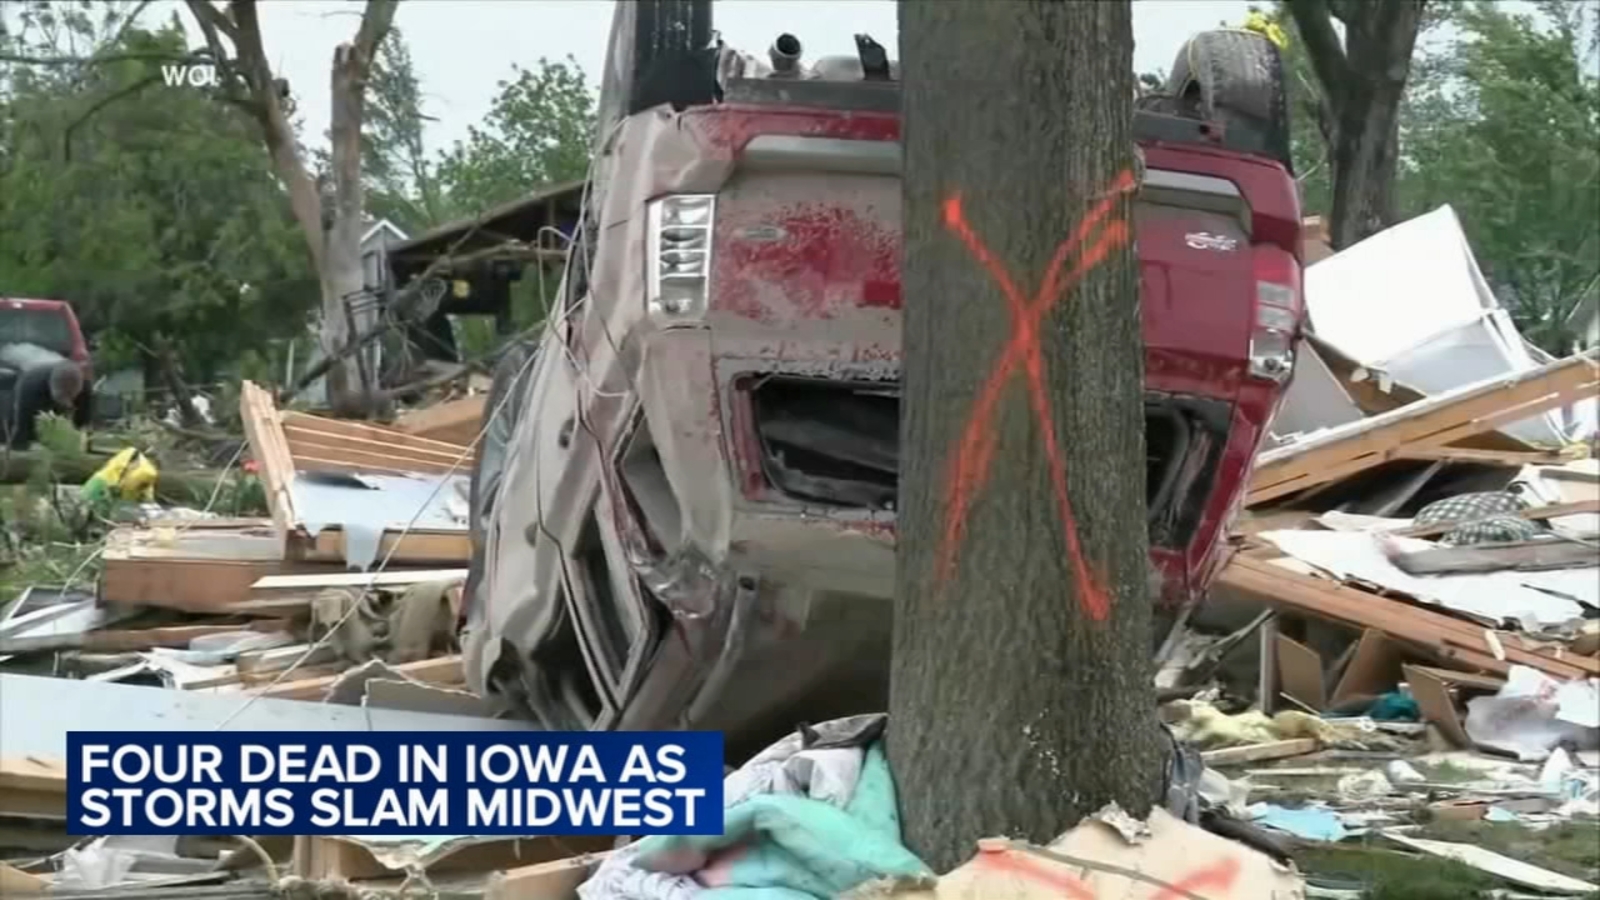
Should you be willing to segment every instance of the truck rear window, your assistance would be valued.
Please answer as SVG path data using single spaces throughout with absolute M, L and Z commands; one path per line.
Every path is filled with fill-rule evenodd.
M 0 305 L 0 342 L 11 343 L 30 343 L 38 345 L 64 356 L 70 356 L 73 349 L 73 336 L 71 327 L 65 317 L 51 310 L 9 307 Z

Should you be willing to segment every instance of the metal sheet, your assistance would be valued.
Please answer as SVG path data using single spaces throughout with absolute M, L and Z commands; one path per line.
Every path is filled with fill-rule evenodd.
M 466 530 L 466 521 L 451 508 L 456 495 L 464 496 L 469 482 L 468 475 L 434 476 L 429 475 L 401 476 L 369 474 L 350 476 L 298 472 L 290 485 L 294 509 L 304 529 L 313 536 L 327 528 L 336 527 L 344 531 L 347 564 L 364 570 L 375 561 L 383 532 L 408 529 L 417 531 Z

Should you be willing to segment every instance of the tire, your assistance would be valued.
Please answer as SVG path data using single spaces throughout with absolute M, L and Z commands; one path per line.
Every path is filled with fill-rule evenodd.
M 1217 30 L 1198 33 L 1182 46 L 1170 72 L 1166 93 L 1176 99 L 1184 113 L 1222 122 L 1230 130 L 1250 131 L 1249 141 L 1263 145 L 1266 153 L 1292 171 L 1289 124 L 1284 71 L 1278 48 L 1267 37 L 1245 30 Z
M 602 88 L 600 107 L 602 128 L 635 113 L 666 103 L 678 110 L 716 100 L 716 53 L 712 46 L 712 0 L 635 0 L 617 3 Z
M 503 473 L 507 446 L 515 430 L 534 367 L 530 362 L 537 352 L 537 345 L 529 341 L 518 341 L 508 347 L 496 365 L 480 422 L 480 439 L 469 483 L 469 535 L 471 550 L 467 576 L 463 589 L 463 621 L 479 607 L 477 593 L 484 575 L 487 517 L 492 511 Z

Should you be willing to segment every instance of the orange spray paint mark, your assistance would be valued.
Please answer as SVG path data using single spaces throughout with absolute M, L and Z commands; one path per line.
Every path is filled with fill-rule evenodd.
M 1130 238 L 1127 222 L 1112 219 L 1064 275 L 1067 259 L 1112 212 L 1119 197 L 1136 188 L 1132 172 L 1125 169 L 1114 181 L 1110 190 L 1058 247 L 1049 264 L 1037 294 L 1028 302 L 1007 270 L 966 222 L 959 193 L 944 202 L 943 221 L 997 284 L 1012 313 L 1012 333 L 997 362 L 981 388 L 952 460 L 944 530 L 937 562 L 940 581 L 951 578 L 973 500 L 988 480 L 996 442 L 993 420 L 1000 396 L 1019 364 L 1026 373 L 1032 411 L 1042 431 L 1052 486 L 1064 529 L 1066 549 L 1079 599 L 1086 613 L 1095 621 L 1105 621 L 1111 604 L 1102 580 L 1094 575 L 1084 555 L 1068 496 L 1065 463 L 1056 435 L 1039 338 L 1039 328 L 1046 314 L 1092 269 Z
M 1214 863 L 1210 866 L 1192 871 L 1181 879 L 1160 891 L 1150 900 L 1183 900 L 1206 891 L 1230 892 L 1240 872 L 1241 864 L 1237 857 L 1229 856 Z
M 980 852 L 973 861 L 994 869 L 1029 878 L 1061 891 L 1063 897 L 1073 900 L 1097 900 L 1097 896 L 1091 888 L 1073 874 L 1039 862 L 1021 853 L 1008 850 L 1003 850 L 996 852 Z

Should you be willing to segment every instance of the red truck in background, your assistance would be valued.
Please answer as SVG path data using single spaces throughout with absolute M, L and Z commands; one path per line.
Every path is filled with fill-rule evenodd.
M 471 489 L 473 544 L 462 641 L 468 681 L 481 696 L 556 729 L 722 729 L 735 759 L 804 722 L 881 709 L 886 698 L 898 480 L 901 220 L 899 80 L 882 44 L 858 35 L 858 55 L 802 61 L 799 39 L 780 35 L 765 62 L 722 48 L 711 39 L 711 0 L 619 2 L 600 98 L 600 134 L 585 209 L 550 325 L 538 347 L 515 347 L 497 371 Z M 1223 31 L 1204 33 L 1182 47 L 1166 90 L 1140 101 L 1133 130 L 1146 162 L 1135 211 L 1146 350 L 1147 493 L 1152 564 L 1169 603 L 1202 594 L 1213 576 L 1226 523 L 1243 501 L 1253 458 L 1289 382 L 1302 318 L 1299 202 L 1288 159 L 1281 67 L 1275 48 L 1257 34 Z
M 14 385 L 20 381 L 23 368 L 67 361 L 77 366 L 81 374 L 81 389 L 73 406 L 72 417 L 75 424 L 83 428 L 89 421 L 94 373 L 88 344 L 71 304 L 58 300 L 0 297 L 0 410 L 8 413 L 7 422 L 15 413 Z

